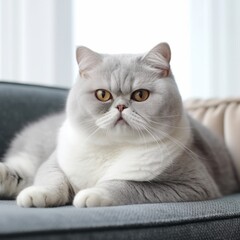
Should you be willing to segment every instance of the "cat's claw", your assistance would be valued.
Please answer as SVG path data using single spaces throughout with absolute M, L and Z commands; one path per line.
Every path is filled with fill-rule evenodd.
M 32 187 L 29 187 L 20 192 L 20 193 L 17 197 L 17 205 L 21 206 L 22 207 L 38 207 L 42 208 L 47 207 L 62 205 L 58 199 L 57 194 L 55 194 L 49 189 L 45 187 L 34 186 L 30 186 Z
M 74 206 L 79 208 L 90 207 L 91 207 L 110 206 L 115 205 L 113 200 L 112 200 L 108 191 L 104 189 L 100 188 L 89 188 L 79 192 L 75 197 L 73 203 Z

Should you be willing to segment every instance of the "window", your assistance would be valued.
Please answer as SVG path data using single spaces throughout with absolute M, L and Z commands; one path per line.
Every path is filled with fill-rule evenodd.
M 189 41 L 190 37 L 189 18 L 189 1 L 169 0 L 123 0 L 119 1 L 105 0 L 92 0 L 84 1 L 74 0 L 74 12 L 75 16 L 74 21 L 75 36 L 74 37 L 76 46 L 83 45 L 88 47 L 98 52 L 109 53 L 143 53 L 148 51 L 160 42 L 165 41 L 170 44 L 172 51 L 172 58 L 171 63 L 173 71 L 182 94 L 187 97 L 190 91 L 189 86 L 189 56 L 190 46 Z
M 111 0 L 20 0 L 0 0 L 0 76 L 2 80 L 70 87 L 74 81 L 77 71 L 77 66 L 75 58 L 75 46 L 84 45 L 98 52 L 109 53 L 144 53 L 160 42 L 165 41 L 170 44 L 172 51 L 171 66 L 183 98 L 196 97 L 217 97 L 240 96 L 240 70 L 238 66 L 240 61 L 240 33 L 239 29 L 240 15 L 240 0 L 225 0 L 215 1 L 203 0 L 199 1 L 191 0 Z

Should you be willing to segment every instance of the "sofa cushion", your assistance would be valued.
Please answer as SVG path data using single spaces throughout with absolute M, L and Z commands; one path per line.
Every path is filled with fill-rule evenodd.
M 193 239 L 240 239 L 240 194 L 237 194 L 223 198 L 209 201 L 197 202 L 173 203 L 132 205 L 128 206 L 108 207 L 81 209 L 77 209 L 71 206 L 67 206 L 55 208 L 40 209 L 34 208 L 21 208 L 16 205 L 14 201 L 0 201 L 0 211 L 1 215 L 0 222 L 0 239 L 8 238 L 13 239 L 117 239 L 184 239 L 188 240 Z

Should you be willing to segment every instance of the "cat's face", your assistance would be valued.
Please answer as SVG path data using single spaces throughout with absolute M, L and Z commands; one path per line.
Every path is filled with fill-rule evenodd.
M 182 111 L 182 107 L 181 98 L 169 67 L 170 55 L 170 50 L 167 44 L 159 44 L 145 56 L 129 55 L 100 55 L 84 47 L 80 47 L 77 52 L 77 57 L 80 69 L 77 81 L 70 93 L 68 100 L 67 109 L 68 117 L 74 126 L 82 129 L 90 136 L 92 133 L 92 138 L 100 138 L 104 141 L 119 142 L 146 141 L 150 138 L 154 140 L 155 135 L 161 133 L 169 133 L 179 119 Z

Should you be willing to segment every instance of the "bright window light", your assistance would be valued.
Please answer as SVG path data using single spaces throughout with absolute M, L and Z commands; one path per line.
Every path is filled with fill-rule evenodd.
M 189 40 L 190 36 L 189 19 L 189 1 L 169 0 L 100 0 L 90 0 L 86 1 L 80 0 L 75 0 L 74 4 L 75 46 L 83 45 L 102 53 L 143 53 L 148 51 L 157 44 L 164 41 L 170 44 L 172 51 L 172 59 L 171 64 L 177 83 L 184 98 L 188 97 L 190 93 L 189 84 L 189 51 L 190 47 Z

